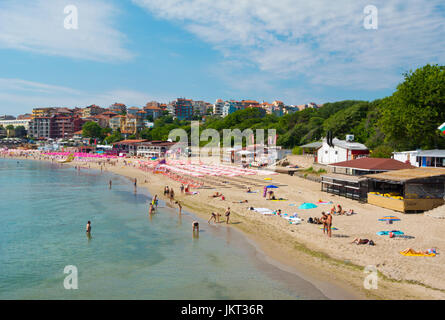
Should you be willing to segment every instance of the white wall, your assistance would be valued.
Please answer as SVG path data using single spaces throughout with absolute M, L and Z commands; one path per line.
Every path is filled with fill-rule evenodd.
M 394 159 L 403 162 L 407 162 L 405 161 L 409 160 L 410 164 L 414 166 L 419 167 L 419 165 L 416 161 L 417 156 L 417 152 L 415 151 L 411 151 L 413 152 L 403 152 L 397 153 L 399 152 L 394 153 L 393 156 Z
M 349 159 L 347 159 L 347 149 L 341 148 L 337 146 L 331 147 L 325 142 L 324 141 L 322 146 L 318 151 L 318 163 L 324 164 L 328 164 L 345 161 L 353 159 L 352 158 L 352 156 L 349 152 Z

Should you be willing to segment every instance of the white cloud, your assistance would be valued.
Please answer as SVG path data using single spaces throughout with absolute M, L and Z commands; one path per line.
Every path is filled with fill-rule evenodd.
M 406 1 L 402 0 L 376 0 L 371 3 L 367 0 L 310 1 L 286 0 L 220 0 L 216 1 L 200 0 L 133 0 L 134 3 L 146 9 L 156 16 L 180 24 L 186 29 L 222 52 L 227 57 L 244 61 L 248 64 L 253 63 L 259 70 L 277 78 L 292 78 L 296 76 L 303 76 L 313 83 L 344 87 L 364 88 L 372 90 L 393 87 L 401 80 L 400 70 L 414 68 L 426 63 L 443 63 L 445 59 L 445 28 L 444 7 L 439 8 L 443 0 Z M 366 30 L 363 26 L 364 15 L 363 10 L 369 4 L 375 5 L 379 11 L 378 18 L 379 24 L 377 30 Z
M 130 59 L 133 55 L 123 47 L 127 37 L 115 28 L 112 22 L 118 14 L 118 10 L 104 0 L 23 0 L 19 1 L 11 0 L 1 0 L 0 5 L 0 48 L 8 48 L 29 51 L 43 54 L 99 61 L 117 61 Z M 68 30 L 64 28 L 64 21 L 67 14 L 63 13 L 66 5 L 76 5 L 78 12 L 78 30 L 72 29 Z
M 128 106 L 142 106 L 149 101 L 169 101 L 171 97 L 159 95 L 153 95 L 142 92 L 131 90 L 126 90 L 121 88 L 108 90 L 104 92 L 87 92 L 66 87 L 17 79 L 0 78 L 0 114 L 8 113 L 16 115 L 22 113 L 29 113 L 34 107 L 84 107 L 93 104 L 99 105 L 103 107 L 107 107 L 115 102 L 119 102 L 124 103 Z

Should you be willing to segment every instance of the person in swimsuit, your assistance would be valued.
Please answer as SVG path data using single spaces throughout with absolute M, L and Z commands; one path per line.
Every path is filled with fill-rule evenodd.
M 323 225 L 323 233 L 326 233 L 327 231 L 327 227 L 326 223 L 327 217 L 326 213 L 323 210 L 322 215 L 322 216 L 318 221 L 322 223 Z
M 225 213 L 226 219 L 226 224 L 230 223 L 229 222 L 230 214 L 230 208 L 229 206 Z
M 332 229 L 331 231 L 332 223 L 332 216 L 329 212 L 326 216 L 326 222 L 325 222 L 326 224 L 328 237 L 332 237 L 331 236 Z
M 180 214 L 182 214 L 182 206 L 180 202 L 178 201 L 174 202 L 178 205 L 179 213 Z
M 194 234 L 196 230 L 199 234 L 199 222 L 197 221 L 193 221 L 192 226 L 193 224 L 193 232 Z
M 158 202 L 157 195 L 155 195 L 152 200 L 152 203 L 151 203 L 157 210 Z
M 172 187 L 170 190 L 170 203 L 172 203 L 174 199 L 174 191 Z
M 86 227 L 86 233 L 89 234 L 91 233 L 91 223 L 92 222 L 88 221 Z
M 150 204 L 149 211 L 149 213 L 150 215 L 154 213 L 154 208 L 153 204 Z
M 213 213 L 212 211 L 211 216 L 208 221 L 208 224 L 210 224 L 210 221 L 213 220 L 214 220 L 215 224 L 217 220 L 217 215 L 214 211 Z

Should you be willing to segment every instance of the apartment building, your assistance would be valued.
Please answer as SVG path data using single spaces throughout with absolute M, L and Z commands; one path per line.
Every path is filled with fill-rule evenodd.
M 29 122 L 29 126 L 28 135 L 35 138 L 51 138 L 51 117 L 35 117 Z
M 216 115 L 222 116 L 223 114 L 224 104 L 225 104 L 223 100 L 218 98 L 213 106 L 213 114 Z
M 10 125 L 14 126 L 14 128 L 20 126 L 26 127 L 24 128 L 27 130 L 29 130 L 29 124 L 31 120 L 32 119 L 16 119 L 12 120 L 0 120 L 0 126 L 2 126 L 5 128 Z
M 222 112 L 222 116 L 224 117 L 239 110 L 243 109 L 243 105 L 238 101 L 230 100 L 231 101 L 226 101 L 224 104 Z
M 87 107 L 82 110 L 82 116 L 83 118 L 87 118 L 101 114 L 106 110 L 96 105 L 92 105 Z
M 178 120 L 191 120 L 193 115 L 193 108 L 192 99 L 179 98 L 169 104 L 168 106 L 169 112 L 175 116 Z

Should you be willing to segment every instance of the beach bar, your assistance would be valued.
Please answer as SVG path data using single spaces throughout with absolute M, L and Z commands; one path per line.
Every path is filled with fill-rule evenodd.
M 367 198 L 367 185 L 368 184 L 364 183 L 366 179 L 360 176 L 354 176 L 342 174 L 330 174 L 321 176 L 321 190 L 325 192 L 337 195 L 356 200 L 365 202 Z
M 364 176 L 367 178 L 362 185 L 368 189 L 367 197 L 368 203 L 401 212 L 407 213 L 411 213 L 427 211 L 444 204 L 444 199 L 445 169 L 441 168 L 417 168 L 413 169 L 407 169 L 368 175 Z

